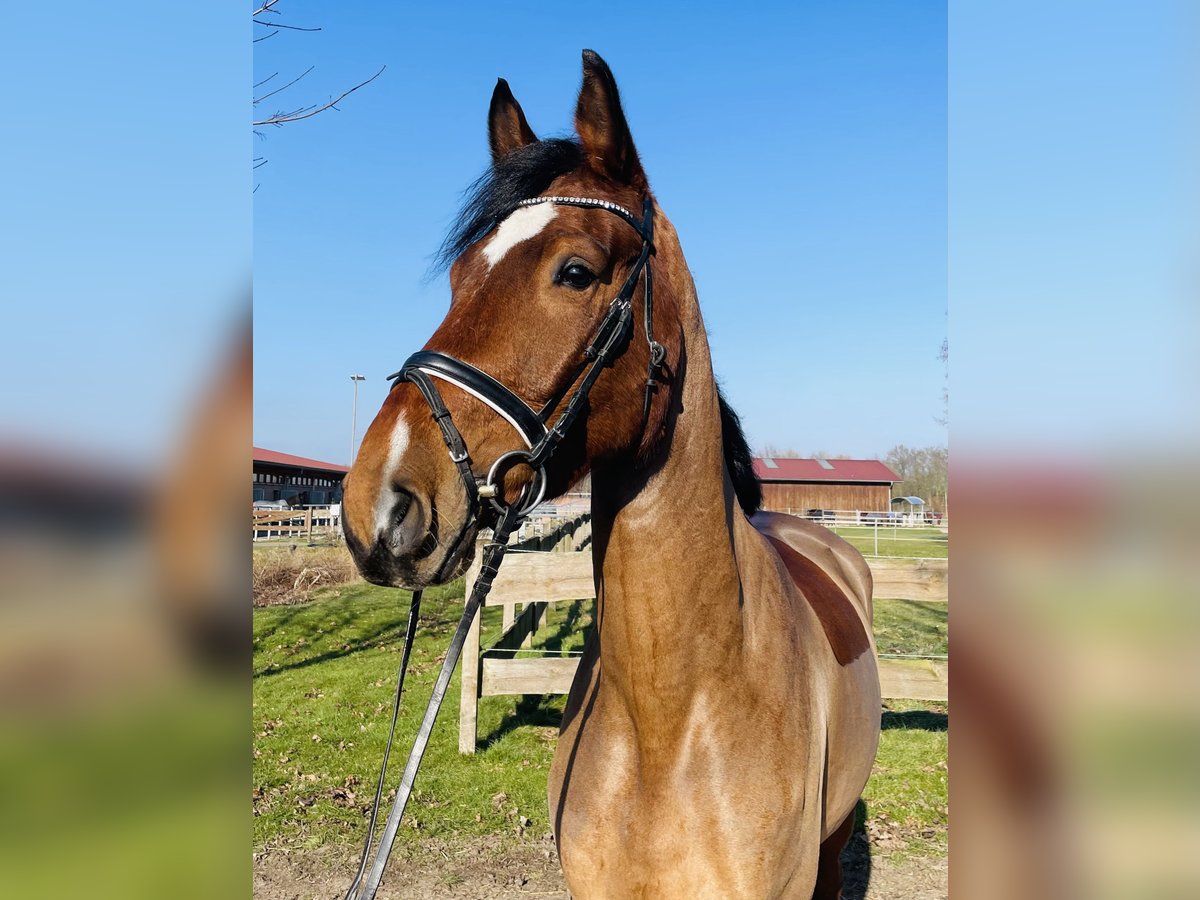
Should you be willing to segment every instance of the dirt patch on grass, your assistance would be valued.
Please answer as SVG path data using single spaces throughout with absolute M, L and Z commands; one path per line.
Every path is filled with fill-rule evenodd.
M 567 894 L 552 840 L 549 835 L 517 843 L 492 837 L 455 846 L 434 838 L 406 854 L 398 849 L 389 866 L 378 895 L 381 900 L 463 900 L 470 898 L 542 897 L 566 900 Z M 865 834 L 856 833 L 842 857 L 845 875 L 844 900 L 947 900 L 947 862 L 944 855 L 916 858 L 883 852 L 871 847 Z M 334 900 L 343 896 L 358 862 L 348 854 L 325 850 L 279 851 L 256 854 L 254 873 L 254 896 L 260 900 Z
M 489 898 L 529 896 L 567 897 L 552 840 L 548 837 L 516 843 L 496 837 L 479 838 L 459 845 L 432 838 L 413 850 L 396 848 L 377 896 L 382 900 Z M 359 861 L 346 853 L 322 849 L 309 851 L 269 851 L 256 855 L 254 870 L 254 896 L 263 900 L 329 900 L 343 897 Z
M 269 606 L 305 602 L 311 599 L 316 591 L 331 586 L 360 580 L 345 546 L 312 547 L 290 544 L 258 550 L 253 554 L 252 589 L 254 606 Z

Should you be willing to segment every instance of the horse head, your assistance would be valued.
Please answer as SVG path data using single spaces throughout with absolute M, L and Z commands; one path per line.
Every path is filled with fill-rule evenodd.
M 635 465 L 649 457 L 664 431 L 681 343 L 676 301 L 680 279 L 689 279 L 672 228 L 654 205 L 610 69 L 596 53 L 585 51 L 575 122 L 576 138 L 538 140 L 503 78 L 495 86 L 487 119 L 492 165 L 474 185 L 441 254 L 450 265 L 451 304 L 445 319 L 402 373 L 368 429 L 344 487 L 346 541 L 364 578 L 379 584 L 421 587 L 454 579 L 468 566 L 488 493 L 501 505 L 558 496 L 597 465 Z M 574 401 L 574 414 L 561 433 L 550 433 L 551 450 L 528 465 L 529 454 Z M 436 417 L 440 400 L 461 441 L 460 450 Z M 612 352 L 595 364 L 602 338 Z M 488 483 L 482 500 L 475 494 L 480 481 Z

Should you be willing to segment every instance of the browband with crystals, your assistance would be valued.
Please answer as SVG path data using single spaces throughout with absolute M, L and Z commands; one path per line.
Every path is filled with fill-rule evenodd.
M 565 196 L 543 196 L 519 201 L 517 207 L 527 207 L 547 203 L 553 203 L 559 205 L 568 205 L 586 208 L 598 208 L 607 210 L 616 214 L 624 219 L 646 239 L 647 232 L 644 223 L 640 222 L 629 210 L 612 202 L 601 199 Z

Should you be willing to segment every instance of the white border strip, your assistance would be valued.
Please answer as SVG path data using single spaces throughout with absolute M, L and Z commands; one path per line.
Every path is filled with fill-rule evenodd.
M 463 383 L 438 370 L 418 367 L 420 371 L 453 385 L 476 398 L 490 408 L 511 425 L 520 436 L 528 449 L 532 449 L 533 444 L 530 438 L 518 424 L 507 412 L 487 398 Z M 547 431 L 543 428 L 543 434 Z

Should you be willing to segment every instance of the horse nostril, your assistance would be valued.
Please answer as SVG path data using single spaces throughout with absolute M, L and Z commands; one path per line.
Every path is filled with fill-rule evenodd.
M 392 491 L 396 496 L 396 500 L 392 510 L 391 523 L 393 528 L 399 527 L 404 520 L 408 512 L 412 505 L 413 495 L 407 491 L 397 488 Z

